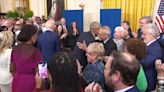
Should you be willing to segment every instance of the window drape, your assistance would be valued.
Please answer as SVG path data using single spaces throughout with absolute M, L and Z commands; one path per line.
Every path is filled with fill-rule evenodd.
M 121 19 L 122 21 L 126 20 L 130 22 L 130 24 L 132 31 L 136 32 L 139 26 L 139 19 L 143 16 L 152 16 L 154 4 L 154 0 L 102 0 L 103 4 L 103 9 L 111 9 L 116 8 L 121 9 L 122 13 L 122 19 Z

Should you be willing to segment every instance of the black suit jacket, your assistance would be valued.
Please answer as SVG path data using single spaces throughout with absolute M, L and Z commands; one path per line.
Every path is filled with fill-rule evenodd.
M 135 86 L 130 89 L 124 92 L 142 92 Z
M 117 48 L 116 44 L 111 37 L 105 44 L 104 42 L 105 54 L 107 56 L 108 56 L 113 52 L 111 51 L 117 50 Z
M 138 39 L 142 39 L 142 31 L 140 27 L 137 31 L 138 36 L 137 37 Z
M 85 56 L 86 51 L 79 49 L 77 45 L 76 45 L 72 53 L 72 57 L 73 55 L 74 59 L 78 59 L 80 63 L 83 67 L 83 70 L 87 64 L 87 59 L 86 54 Z M 81 42 L 81 44 L 84 40 L 85 41 L 87 45 L 88 45 L 93 42 L 95 41 L 95 40 L 91 32 L 83 32 L 79 37 L 77 41 L 77 42 Z

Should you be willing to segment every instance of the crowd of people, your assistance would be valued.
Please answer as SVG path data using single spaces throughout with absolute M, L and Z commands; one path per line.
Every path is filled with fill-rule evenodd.
M 70 27 L 66 25 L 66 19 L 62 18 L 57 22 L 52 19 L 47 19 L 34 16 L 28 19 L 19 18 L 15 19 L 11 19 L 0 17 L 0 92 L 116 92 L 160 92 L 164 92 L 164 33 L 160 33 L 158 28 L 153 24 L 151 17 L 147 16 L 142 17 L 139 22 L 140 26 L 136 33 L 131 30 L 129 21 L 123 21 L 120 26 L 115 27 L 114 31 L 114 35 L 111 34 L 111 30 L 109 26 L 102 26 L 98 21 L 93 21 L 90 25 L 90 30 L 87 32 L 82 32 L 81 34 L 78 28 L 78 22 L 74 21 L 70 25 Z M 44 77 L 40 74 L 41 70 L 37 66 L 42 63 L 47 66 L 45 69 L 46 73 L 43 72 Z

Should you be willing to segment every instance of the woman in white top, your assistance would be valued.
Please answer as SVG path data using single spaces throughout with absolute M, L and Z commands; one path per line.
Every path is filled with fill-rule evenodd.
M 0 32 L 0 91 L 3 92 L 12 92 L 11 89 L 12 89 L 11 84 L 12 86 L 12 79 L 13 79 L 11 74 L 9 70 L 10 62 L 11 53 L 12 49 L 13 37 L 13 35 L 11 31 L 2 31 L 4 32 Z
M 123 51 L 124 42 L 125 42 L 123 38 L 125 30 L 123 30 L 125 29 L 120 26 L 117 26 L 114 31 L 114 39 L 113 39 L 117 46 L 117 50 L 119 51 Z

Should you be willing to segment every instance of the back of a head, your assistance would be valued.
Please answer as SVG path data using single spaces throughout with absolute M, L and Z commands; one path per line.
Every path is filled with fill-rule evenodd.
M 54 25 L 55 25 L 55 21 L 51 19 L 50 19 L 45 23 L 45 27 L 49 29 L 53 29 Z
M 37 27 L 36 27 L 33 25 L 24 25 L 22 28 L 22 29 L 17 38 L 18 41 L 25 42 L 29 41 L 33 35 L 37 33 Z
M 0 32 L 0 53 L 2 53 L 4 49 L 11 48 L 12 47 L 13 39 L 13 33 L 10 31 L 2 31 L 4 32 Z
M 113 59 L 112 58 L 111 69 L 110 75 L 111 75 L 117 72 L 117 71 L 120 72 L 122 79 L 123 80 L 121 80 L 123 84 L 128 86 L 135 85 L 137 78 L 139 72 L 140 66 L 139 62 L 137 61 L 135 57 L 128 53 L 124 52 L 113 52 L 115 53 L 111 53 L 113 54 L 111 55 Z
M 142 40 L 138 39 L 130 39 L 126 41 L 125 44 L 125 48 L 127 51 L 129 53 L 135 56 L 137 60 L 139 60 L 143 59 L 146 55 L 146 45 Z
M 101 27 L 101 24 L 99 22 L 95 21 L 93 21 L 90 25 L 90 30 L 92 31 L 93 30 Z
M 79 77 L 78 75 L 76 63 L 68 53 L 64 52 L 59 52 L 55 54 L 52 58 L 48 64 L 48 68 L 52 78 L 52 85 L 55 90 L 56 87 L 58 91 L 56 92 L 79 92 L 80 88 Z

